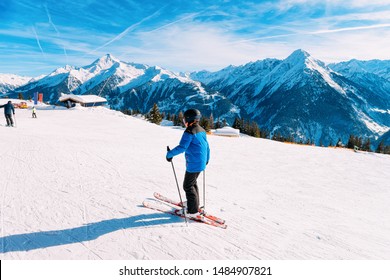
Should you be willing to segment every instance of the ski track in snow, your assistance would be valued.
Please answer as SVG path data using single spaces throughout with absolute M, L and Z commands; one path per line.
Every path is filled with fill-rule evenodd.
M 30 110 L 17 110 L 17 129 L 0 126 L 1 198 L 1 259 L 132 259 L 136 260 L 243 259 L 390 259 L 390 212 L 388 207 L 390 156 L 370 153 L 356 153 L 346 150 L 292 145 L 248 137 L 232 138 L 209 136 L 211 159 L 206 174 L 206 211 L 226 219 L 228 226 L 226 230 L 192 222 L 186 226 L 184 219 L 141 207 L 142 200 L 152 198 L 155 191 L 174 199 L 179 199 L 171 165 L 165 161 L 166 146 L 175 147 L 181 138 L 183 130 L 157 126 L 117 112 L 104 109 L 76 109 L 67 110 L 38 110 L 38 119 L 32 119 Z M 183 198 L 182 182 L 185 169 L 184 156 L 173 158 Z M 203 202 L 203 176 L 199 176 L 198 183 Z

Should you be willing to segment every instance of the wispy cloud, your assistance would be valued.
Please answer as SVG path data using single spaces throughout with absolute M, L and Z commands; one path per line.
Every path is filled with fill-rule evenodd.
M 59 32 L 56 26 L 53 22 L 51 18 L 51 16 L 48 9 L 47 5 L 44 5 L 45 10 L 50 24 L 54 29 L 58 35 L 59 33 Z
M 196 13 L 192 13 L 179 19 L 169 23 L 157 28 L 147 32 L 155 32 L 160 30 L 171 26 L 180 22 L 186 21 L 187 20 L 193 18 L 202 13 L 203 12 L 200 12 Z
M 41 45 L 40 42 L 38 35 L 34 26 L 33 25 L 32 29 L 36 39 L 37 44 L 43 56 L 44 58 L 45 56 L 45 54 Z
M 136 23 L 131 25 L 124 30 L 124 31 L 117 35 L 112 39 L 106 43 L 96 48 L 87 54 L 95 53 L 93 52 L 95 52 L 113 43 L 114 42 L 118 41 L 125 37 L 128 33 L 134 31 L 134 30 L 145 22 L 151 19 L 160 14 L 161 10 L 165 9 L 164 8 L 163 6 L 162 8 L 150 15 L 144 18 Z
M 373 29 L 387 28 L 390 27 L 390 23 L 388 24 L 377 24 L 366 26 L 348 27 L 344 28 L 332 29 L 328 29 L 309 31 L 305 31 L 293 33 L 274 35 L 260 37 L 242 40 L 230 43 L 228 44 L 234 44 L 252 41 L 256 41 L 274 39 L 278 38 L 289 37 L 305 35 L 313 35 L 322 34 L 337 33 L 342 32 L 355 31 Z
M 49 23 L 53 28 L 56 32 L 57 36 L 59 37 L 61 36 L 59 31 L 56 26 L 53 22 L 48 8 L 46 4 L 44 6 L 49 22 Z M 62 46 L 63 52 L 66 58 L 67 63 L 68 65 L 68 61 L 69 63 L 66 47 L 64 43 Z
M 376 7 L 389 6 L 389 1 L 387 0 L 349 0 L 345 1 L 341 0 L 332 0 L 330 1 L 336 3 L 334 4 L 345 5 L 351 7 Z
M 390 27 L 390 23 L 388 24 L 377 24 L 365 26 L 351 27 L 342 28 L 327 30 L 318 30 L 316 31 L 306 33 L 308 34 L 319 34 L 334 33 L 350 31 L 365 30 L 370 29 L 374 29 L 385 28 Z

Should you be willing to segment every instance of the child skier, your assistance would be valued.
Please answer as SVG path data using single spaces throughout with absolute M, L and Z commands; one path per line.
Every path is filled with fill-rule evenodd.
M 34 105 L 32 108 L 32 118 L 37 118 L 36 111 L 36 109 Z
M 186 171 L 183 184 L 183 188 L 186 194 L 187 202 L 187 209 L 185 209 L 187 217 L 191 218 L 202 219 L 201 213 L 199 213 L 199 193 L 197 183 L 197 179 L 200 173 L 205 169 L 210 157 L 210 151 L 205 130 L 198 124 L 201 117 L 200 111 L 196 109 L 190 109 L 185 112 L 183 121 L 186 127 L 186 129 L 181 138 L 179 145 L 173 149 L 168 151 L 166 157 L 167 161 L 170 162 L 174 156 L 178 155 L 185 152 L 186 166 Z

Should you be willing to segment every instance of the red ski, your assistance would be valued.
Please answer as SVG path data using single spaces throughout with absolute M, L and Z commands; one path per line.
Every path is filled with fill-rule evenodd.
M 182 207 L 182 204 L 180 202 L 176 201 L 173 200 L 164 196 L 159 193 L 155 192 L 154 195 L 155 198 L 159 200 L 176 206 L 181 207 Z M 203 215 L 203 216 L 220 224 L 225 224 L 225 220 L 209 214 L 208 213 L 204 213 L 202 209 L 199 209 L 199 212 L 204 214 Z
M 175 207 L 171 206 L 170 206 L 158 200 L 144 200 L 143 202 L 143 206 L 151 209 L 159 211 L 165 213 L 185 218 L 185 216 L 179 212 L 181 210 Z M 203 219 L 191 218 L 187 217 L 187 218 L 196 222 L 203 223 L 220 228 L 226 229 L 228 225 L 218 223 L 206 217 L 201 218 Z

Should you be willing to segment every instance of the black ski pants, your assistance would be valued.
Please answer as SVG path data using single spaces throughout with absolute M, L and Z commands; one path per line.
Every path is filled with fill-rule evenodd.
M 13 123 L 12 114 L 5 114 L 5 116 L 7 123 L 8 126 L 13 126 Z
M 188 211 L 190 214 L 198 212 L 199 206 L 199 193 L 197 183 L 197 179 L 200 173 L 200 172 L 193 173 L 187 172 L 186 171 L 183 186 L 183 187 L 186 194 Z

